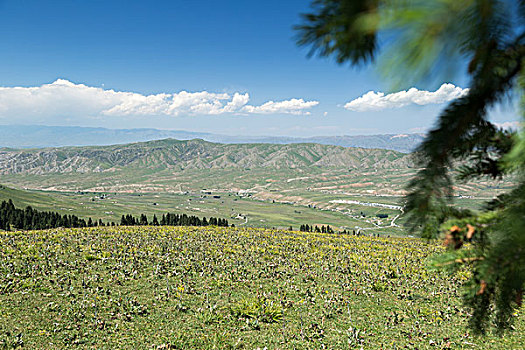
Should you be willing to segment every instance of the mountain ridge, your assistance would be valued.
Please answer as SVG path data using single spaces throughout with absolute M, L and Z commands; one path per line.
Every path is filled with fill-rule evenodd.
M 348 147 L 375 148 L 389 149 L 407 153 L 411 152 L 422 142 L 424 134 L 396 134 L 321 136 L 305 137 L 267 136 L 234 136 L 209 133 L 178 130 L 163 130 L 150 128 L 130 129 L 114 129 L 83 127 L 27 125 L 0 125 L 0 147 L 21 148 L 37 148 L 71 146 L 80 146 L 126 144 L 136 142 L 142 142 L 172 138 L 181 140 L 202 139 L 211 142 L 228 143 L 270 143 L 277 144 L 300 143 L 312 143 Z
M 391 168 L 405 168 L 411 165 L 411 156 L 397 151 L 380 149 L 352 148 L 311 143 L 279 144 L 258 143 L 232 144 L 214 143 L 200 139 L 184 140 L 165 139 L 161 140 L 106 146 L 85 146 L 32 149 L 0 149 L 0 174 L 33 174 L 38 175 L 52 173 L 75 173 L 110 172 L 125 169 L 148 169 L 155 170 L 172 169 L 176 171 L 185 169 L 238 168 L 293 168 L 316 167 L 347 168 L 351 169 L 364 168 L 386 169 Z

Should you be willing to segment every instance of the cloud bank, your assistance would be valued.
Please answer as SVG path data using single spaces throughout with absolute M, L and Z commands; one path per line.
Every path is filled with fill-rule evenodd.
M 82 117 L 103 118 L 103 117 L 186 116 L 232 114 L 246 115 L 251 114 L 292 114 L 296 115 L 309 114 L 308 110 L 317 105 L 319 101 L 305 101 L 301 99 L 293 99 L 275 102 L 270 101 L 258 106 L 249 105 L 250 95 L 236 92 L 232 95 L 225 93 L 216 93 L 204 91 L 198 92 L 158 93 L 160 94 L 144 95 L 139 93 L 108 90 L 98 87 L 92 87 L 82 84 L 76 84 L 64 79 L 59 79 L 52 83 L 34 87 L 0 87 L 0 119 L 21 116 L 33 116 L 38 117 L 55 116 L 64 116 L 69 118 Z
M 398 108 L 414 104 L 418 105 L 439 104 L 447 102 L 463 96 L 468 93 L 468 89 L 463 89 L 452 84 L 445 83 L 437 90 L 433 92 L 412 88 L 406 91 L 402 91 L 385 95 L 383 92 L 377 92 L 371 91 L 358 98 L 346 103 L 344 107 L 348 110 L 360 112 L 367 111 L 375 111 Z
M 305 109 L 308 109 L 318 105 L 319 102 L 315 101 L 305 101 L 302 99 L 293 99 L 284 101 L 277 102 L 271 101 L 267 102 L 262 105 L 258 106 L 252 106 L 248 105 L 243 107 L 242 110 L 249 113 L 268 114 L 272 114 L 281 113 L 278 111 L 286 111 L 291 114 L 303 114 Z

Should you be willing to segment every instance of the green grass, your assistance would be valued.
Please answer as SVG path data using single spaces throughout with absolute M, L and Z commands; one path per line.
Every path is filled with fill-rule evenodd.
M 411 167 L 409 156 L 393 151 L 335 147 L 310 144 L 279 145 L 259 144 L 221 145 L 196 140 L 190 141 L 160 140 L 152 142 L 123 145 L 23 150 L 29 171 L 14 174 L 16 161 L 6 162 L 1 181 L 5 185 L 18 189 L 32 189 L 30 193 L 22 195 L 0 189 L 0 199 L 12 198 L 18 206 L 31 205 L 40 210 L 51 210 L 118 222 L 122 214 L 161 214 L 168 211 L 203 216 L 216 216 L 228 218 L 233 224 L 254 227 L 281 228 L 306 224 L 330 225 L 340 229 L 373 228 L 375 234 L 404 235 L 402 228 L 388 227 L 400 211 L 355 204 L 335 204 L 333 200 L 354 200 L 367 203 L 401 204 L 407 183 L 417 170 Z M 514 184 L 512 177 L 501 181 L 478 180 L 468 184 L 456 184 L 456 194 L 473 198 L 456 198 L 457 205 L 478 210 L 484 201 L 510 190 Z M 82 172 L 70 172 L 68 162 L 59 166 L 60 160 L 81 158 Z M 221 196 L 221 201 L 200 198 L 203 188 Z M 381 221 L 381 229 L 377 229 L 378 221 L 372 218 L 378 214 L 388 214 L 390 219 Z M 100 200 L 95 197 L 99 194 L 109 194 L 110 199 Z M 55 156 L 59 158 L 57 162 L 48 161 Z M 97 166 L 108 171 L 97 172 Z M 395 223 L 404 223 L 402 218 Z
M 468 278 L 468 270 L 453 276 L 430 271 L 425 267 L 428 258 L 443 250 L 440 246 L 409 238 L 376 238 L 252 229 L 157 227 L 109 228 L 0 233 L 0 348 L 12 348 L 22 343 L 28 349 L 99 348 L 142 349 L 263 349 L 402 349 L 519 349 L 525 341 L 525 319 L 516 315 L 515 330 L 501 338 L 491 335 L 485 338 L 475 338 L 465 329 L 469 311 L 463 308 L 460 298 L 462 282 Z
M 0 186 L 0 201 L 12 199 L 16 206 L 22 208 L 29 205 L 39 210 L 50 211 L 57 211 L 63 214 L 74 214 L 81 217 L 90 217 L 108 222 L 113 221 L 119 223 L 121 215 L 130 213 L 136 216 L 145 213 L 151 219 L 154 214 L 160 216 L 166 212 L 183 213 L 205 217 L 216 217 L 227 218 L 229 222 L 239 226 L 270 228 L 287 228 L 291 226 L 297 229 L 301 224 L 326 225 L 341 229 L 373 228 L 374 225 L 358 215 L 349 215 L 334 211 L 309 208 L 307 206 L 286 204 L 277 202 L 255 200 L 251 198 L 241 197 L 230 192 L 214 192 L 210 195 L 206 195 L 200 192 L 183 194 L 165 193 L 81 193 L 52 191 L 18 190 Z M 382 230 L 374 229 L 374 233 L 391 234 L 402 234 L 402 230 L 398 228 L 387 228 Z M 360 208 L 356 213 L 365 210 L 370 216 L 378 212 L 390 212 L 374 208 Z M 100 194 L 107 194 L 105 198 L 101 200 Z M 219 194 L 219 200 L 212 197 Z M 393 216 L 396 211 L 391 211 Z
M 14 196 L 15 204 L 22 206 L 31 205 L 40 210 L 56 210 L 62 213 L 73 213 L 82 217 L 90 216 L 108 221 L 119 221 L 122 214 L 161 214 L 168 211 L 203 216 L 217 216 L 227 218 L 236 225 L 273 228 L 298 227 L 302 224 L 330 225 L 340 229 L 373 228 L 370 218 L 379 213 L 390 215 L 388 220 L 383 220 L 380 226 L 389 226 L 392 219 L 400 212 L 396 210 L 386 210 L 354 204 L 333 204 L 333 200 L 356 200 L 362 202 L 400 205 L 403 199 L 403 188 L 415 170 L 407 169 L 398 171 L 375 169 L 349 170 L 311 167 L 307 169 L 274 169 L 268 168 L 251 170 L 228 168 L 223 169 L 155 170 L 145 168 L 134 171 L 121 171 L 105 173 L 26 175 L 22 174 L 1 176 L 3 183 L 18 188 L 30 188 L 29 194 Z M 458 187 L 458 193 L 474 197 L 456 199 L 457 205 L 478 210 L 484 201 L 509 189 L 513 182 L 509 180 L 493 185 L 480 181 Z M 390 227 L 382 229 L 374 229 L 374 233 L 397 235 L 405 234 L 401 228 Z M 201 198 L 203 188 L 221 196 L 220 201 L 209 198 Z M 7 199 L 15 193 L 0 189 L 0 200 Z M 110 198 L 103 200 L 97 199 L 96 194 L 108 194 Z M 366 218 L 361 217 L 361 212 L 367 214 Z M 78 190 L 87 193 L 79 195 Z M 402 218 L 397 223 L 404 223 Z

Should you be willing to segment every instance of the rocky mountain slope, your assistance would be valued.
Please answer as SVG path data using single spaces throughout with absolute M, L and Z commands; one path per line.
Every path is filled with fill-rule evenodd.
M 363 168 L 391 169 L 407 168 L 411 163 L 409 155 L 390 150 L 353 148 L 316 144 L 218 144 L 197 139 L 184 141 L 167 139 L 158 141 L 108 146 L 68 147 L 19 150 L 6 148 L 0 149 L 0 174 L 26 174 L 111 172 L 121 170 L 145 169 L 158 170 L 171 169 L 175 171 L 183 169 L 244 168 L 292 168 L 321 167 L 358 169 Z

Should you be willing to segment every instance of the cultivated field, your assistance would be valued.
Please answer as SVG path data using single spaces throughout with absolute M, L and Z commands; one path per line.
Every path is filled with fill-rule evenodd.
M 461 283 L 468 278 L 468 270 L 453 276 L 427 269 L 428 258 L 444 249 L 437 244 L 409 238 L 377 238 L 253 229 L 157 227 L 120 227 L 87 229 L 0 233 L 0 348 L 13 348 L 21 344 L 30 349 L 76 348 L 171 349 L 255 348 L 282 349 L 416 349 L 520 349 L 525 341 L 525 321 L 522 315 L 517 315 L 516 329 L 502 339 L 491 335 L 482 339 L 471 336 L 465 328 L 468 314 L 460 302 Z

